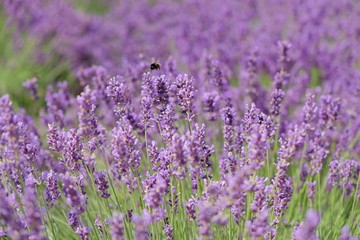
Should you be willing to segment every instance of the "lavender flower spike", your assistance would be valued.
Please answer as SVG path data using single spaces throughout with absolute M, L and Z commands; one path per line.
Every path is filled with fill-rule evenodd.
M 316 229 L 320 221 L 320 219 L 317 213 L 313 210 L 309 210 L 307 213 L 306 218 L 302 225 L 294 231 L 293 235 L 295 240 L 317 240 L 319 239 L 317 235 L 316 234 Z
M 26 81 L 21 85 L 25 88 L 26 88 L 34 99 L 37 100 L 39 99 L 38 92 L 38 79 L 35 77 L 32 78 Z
M 187 118 L 187 119 L 190 123 L 194 116 L 194 103 L 195 95 L 196 91 L 194 87 L 194 79 L 186 74 L 182 75 L 178 75 L 176 79 L 176 82 L 178 90 L 177 96 L 178 98 L 180 108 L 182 113 L 186 114 Z
M 114 214 L 114 215 L 110 224 L 110 229 L 112 238 L 118 240 L 123 240 L 125 239 L 123 222 L 124 220 L 124 214 Z
M 102 172 L 95 172 L 94 175 L 94 180 L 96 185 L 98 189 L 101 194 L 101 197 L 105 198 L 109 198 L 110 197 L 110 193 L 108 191 L 109 185 L 106 179 L 106 175 L 105 171 L 100 171 Z

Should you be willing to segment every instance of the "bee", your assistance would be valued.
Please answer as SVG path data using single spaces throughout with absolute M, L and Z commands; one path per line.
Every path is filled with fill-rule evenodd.
M 264 120 L 263 116 L 259 116 L 258 119 L 258 123 L 261 124 L 262 124 Z
M 150 66 L 150 69 L 153 70 L 160 70 L 161 66 L 161 64 L 154 60 L 153 61 Z

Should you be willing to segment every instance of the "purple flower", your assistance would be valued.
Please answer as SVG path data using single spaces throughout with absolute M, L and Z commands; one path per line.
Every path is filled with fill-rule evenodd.
M 4 189 L 0 189 L 0 196 L 2 200 L 2 204 L 0 204 L 0 217 L 1 223 L 5 225 L 6 227 L 6 231 L 8 235 L 9 236 L 15 240 L 29 239 L 29 235 L 27 231 L 26 232 L 25 227 L 21 221 L 20 221 L 18 213 L 15 211 L 14 206 L 16 200 L 11 200 L 7 195 Z M 28 206 L 31 211 L 31 203 L 28 203 Z M 40 221 L 40 225 L 36 227 L 42 228 L 41 222 L 41 218 Z M 39 219 L 34 219 L 34 223 Z M 29 218 L 31 214 L 31 212 L 30 211 L 29 214 Z M 37 215 L 35 214 L 34 218 Z M 32 220 L 32 218 L 30 219 L 28 220 Z
M 108 72 L 104 67 L 95 65 L 84 69 L 80 69 L 76 74 L 77 78 L 82 86 L 90 86 L 93 90 L 94 93 L 97 98 L 106 100 L 106 95 L 105 93 L 108 81 L 110 77 L 109 78 Z
M 211 91 L 213 92 L 207 92 L 203 95 L 202 102 L 202 108 L 205 113 L 205 116 L 208 121 L 216 121 L 218 117 L 219 113 L 220 103 L 219 104 L 220 98 L 219 94 L 215 91 Z
M 306 218 L 302 225 L 296 229 L 293 233 L 294 239 L 297 240 L 315 240 L 319 239 L 316 234 L 316 229 L 320 221 L 320 219 L 317 213 L 313 210 L 309 210 L 307 213 Z
M 211 227 L 212 219 L 217 213 L 216 209 L 214 207 L 211 203 L 207 202 L 198 202 L 198 210 L 199 208 L 198 217 L 199 233 L 201 237 L 206 237 L 211 235 Z
M 172 138 L 171 144 L 169 148 L 170 148 L 170 151 L 173 157 L 174 158 L 172 163 L 174 167 L 183 167 L 185 166 L 187 162 L 185 144 L 186 140 L 185 137 L 178 134 L 174 134 Z
M 46 106 L 46 112 L 41 112 L 41 117 L 45 124 L 50 124 L 55 123 L 61 128 L 65 126 L 69 123 L 65 116 L 67 110 L 71 104 L 71 97 L 69 89 L 67 82 L 59 82 L 56 86 L 58 90 L 56 91 L 53 86 L 48 87 L 47 93 L 45 98 Z
M 173 196 L 173 198 L 170 198 L 168 202 L 170 207 L 171 207 L 171 211 L 170 212 L 178 213 L 179 212 L 178 208 L 179 198 L 179 193 L 177 191 L 176 186 L 172 186 L 171 189 L 171 193 Z
M 39 99 L 38 92 L 38 81 L 36 77 L 34 77 L 26 81 L 21 85 L 25 88 L 26 88 L 34 99 L 37 100 Z
M 234 132 L 234 127 L 236 115 L 235 109 L 231 107 L 227 106 L 221 110 L 221 118 L 224 124 L 223 130 L 224 136 L 224 141 L 225 139 L 224 146 L 224 150 L 227 152 L 232 152 L 234 148 L 233 144 Z
M 247 105 L 245 105 L 245 112 L 244 116 L 242 120 L 243 130 L 244 130 L 244 134 L 251 134 L 252 126 L 255 124 L 259 124 L 260 120 L 261 121 L 260 117 L 261 113 L 259 109 L 254 105 L 256 104 L 251 104 L 251 106 Z
M 67 133 L 66 136 L 64 154 L 64 159 L 67 166 L 69 168 L 72 170 L 79 170 L 80 166 L 80 161 L 83 160 L 83 144 L 80 137 L 79 130 L 74 129 L 70 129 Z
M 124 214 L 117 214 L 115 213 L 111 221 L 110 225 L 111 237 L 114 239 L 121 240 L 125 239 L 123 222 L 124 220 Z
M 186 114 L 187 119 L 190 123 L 191 122 L 194 116 L 194 102 L 196 91 L 193 84 L 194 80 L 192 77 L 190 77 L 186 74 L 182 75 L 178 75 L 176 79 L 176 83 L 178 90 L 177 96 L 178 98 L 178 103 L 180 107 L 181 112 L 185 114 Z
M 220 62 L 216 60 L 212 60 L 211 63 L 211 74 L 210 83 L 219 90 L 220 93 L 223 93 L 227 91 L 229 87 L 229 81 L 223 65 Z
M 271 99 L 270 106 L 271 104 L 271 109 L 270 111 L 273 116 L 277 116 L 280 115 L 281 109 L 281 105 L 285 95 L 285 92 L 281 89 L 276 89 L 272 94 Z
M 146 209 L 144 211 L 143 209 L 143 214 L 141 216 L 137 215 L 134 215 L 133 217 L 133 221 L 135 224 L 135 239 L 142 240 L 147 240 L 150 238 L 148 230 L 148 226 L 150 225 L 152 221 L 152 217 Z
M 233 203 L 230 209 L 233 216 L 237 224 L 238 223 L 239 223 L 241 219 L 244 215 L 246 211 L 244 201 L 246 201 L 246 194 L 244 193 L 238 195 L 242 196 L 241 197 Z
M 285 40 L 281 41 L 278 41 L 277 45 L 278 47 L 279 54 L 279 58 L 278 60 L 282 69 L 284 69 L 286 65 L 290 60 L 289 53 L 289 51 L 292 45 L 291 43 Z
M 76 232 L 79 236 L 81 240 L 89 240 L 89 230 L 88 228 L 84 226 L 85 227 L 77 227 Z
M 47 136 L 49 147 L 49 149 L 59 153 L 63 151 L 65 138 L 63 132 L 58 129 L 55 124 L 56 123 L 51 123 L 53 124 L 48 124 L 48 131 Z
M 318 108 L 315 101 L 316 99 L 315 93 L 312 91 L 308 91 L 306 94 L 306 99 L 305 104 L 303 108 L 303 121 L 305 124 L 309 124 L 310 123 L 316 119 L 317 115 Z
M 145 127 L 149 126 L 151 119 L 152 121 L 153 115 L 152 109 L 153 105 L 153 99 L 148 95 L 144 95 L 141 100 L 142 117 L 142 121 Z
M 162 110 L 160 123 L 161 129 L 161 134 L 164 140 L 165 144 L 170 144 L 172 138 L 175 133 L 175 129 L 176 130 L 174 126 L 175 118 L 174 119 L 175 112 L 173 107 L 169 104 L 168 105 L 167 104 L 163 110 Z
M 173 228 L 168 224 L 167 223 L 164 227 L 164 230 L 167 236 L 167 240 L 172 240 L 173 238 Z
M 239 161 L 238 157 L 231 152 L 230 151 L 227 155 L 227 156 L 222 157 L 219 162 L 221 172 L 223 173 L 221 174 L 226 174 L 229 172 L 235 172 L 238 165 Z
M 137 170 L 140 164 L 140 159 L 141 155 L 138 149 L 138 139 L 134 135 L 132 131 L 132 127 L 130 125 L 126 125 L 124 128 L 120 126 L 113 129 L 112 134 L 111 144 L 112 156 L 114 157 L 114 161 L 115 166 L 119 171 L 120 174 L 127 173 L 132 170 L 135 171 Z
M 44 235 L 45 228 L 43 224 L 42 223 L 42 216 L 41 211 L 38 205 L 38 202 L 36 193 L 35 186 L 31 185 L 28 185 L 25 192 L 24 201 L 25 216 L 27 228 L 29 229 L 29 239 L 32 240 L 42 240 L 46 239 Z
M 335 98 L 329 95 L 327 95 L 321 97 L 321 101 L 322 103 L 320 109 L 320 117 L 322 125 L 328 128 L 328 129 L 332 129 L 334 127 L 340 113 L 341 107 L 341 102 L 339 98 Z
M 150 178 L 151 184 L 147 183 L 143 184 L 145 188 L 144 200 L 145 200 L 146 205 L 152 208 L 157 208 L 164 204 L 164 201 L 162 196 L 166 194 L 168 186 L 167 187 L 167 183 L 165 180 L 161 175 L 157 174 L 155 176 L 151 176 Z
M 288 204 L 291 200 L 293 192 L 293 188 L 291 178 L 287 176 L 285 172 L 281 171 L 279 173 L 278 171 L 277 181 L 275 187 L 274 211 L 274 213 L 275 217 L 276 215 L 275 221 L 274 219 L 273 224 L 277 224 L 280 218 L 284 215 L 286 209 L 287 211 L 288 207 Z
M 223 227 L 227 225 L 228 225 L 229 221 L 228 222 L 229 217 L 228 214 L 224 213 L 223 211 L 219 210 L 217 214 L 213 217 L 212 222 Z
M 90 136 L 88 137 L 94 136 L 94 134 L 97 128 L 97 121 L 95 115 L 96 104 L 96 100 L 95 96 L 93 92 L 88 85 L 87 87 L 86 85 L 84 92 L 82 92 L 80 96 L 77 97 L 77 102 L 79 105 L 78 120 L 79 118 L 79 133 L 84 136 Z
M 198 174 L 202 173 L 204 177 L 211 172 L 211 168 L 212 162 L 211 164 L 210 158 L 214 151 L 214 147 L 206 144 L 205 137 L 205 124 L 201 125 L 195 124 L 195 127 L 191 136 L 189 136 L 189 140 L 185 143 L 185 149 L 186 155 L 189 160 L 189 164 L 191 164 L 191 169 L 193 170 L 194 174 Z
M 121 77 L 117 75 L 117 76 L 111 78 L 110 82 L 106 88 L 106 94 L 108 98 L 112 100 L 115 104 L 121 107 L 123 107 L 127 105 L 130 101 L 129 91 L 128 90 L 127 85 L 122 77 Z
M 265 183 L 268 180 L 265 178 L 256 177 L 256 182 L 254 188 L 255 193 L 254 198 L 254 200 L 250 207 L 251 207 L 252 211 L 255 213 L 261 212 L 266 207 L 267 201 L 267 193 Z
M 325 149 L 324 142 L 322 138 L 322 136 L 317 136 L 313 138 L 315 139 L 310 140 L 308 150 L 308 154 L 310 158 L 310 166 L 312 175 L 314 175 L 322 170 L 322 167 L 329 153 L 329 151 Z
M 98 129 L 95 131 L 96 137 L 92 137 L 88 142 L 88 148 L 91 153 L 93 153 L 97 149 L 102 147 L 106 142 L 107 141 L 106 136 L 106 129 L 100 125 L 98 125 Z
M 194 221 L 196 218 L 195 213 L 196 215 L 196 207 L 197 199 L 196 199 L 192 197 L 193 198 L 191 198 L 186 202 L 185 203 L 185 209 L 188 216 L 189 221 Z
M 341 231 L 341 236 L 337 239 L 340 240 L 358 240 L 358 238 L 356 237 L 351 236 L 351 234 L 349 232 L 349 228 L 350 227 L 346 226 L 342 228 Z
M 72 229 L 76 230 L 79 225 L 79 213 L 75 210 L 74 209 L 72 210 L 68 213 L 68 220 L 69 224 L 72 228 Z
M 268 232 L 266 233 L 264 237 L 265 239 L 274 240 L 276 236 L 277 230 L 276 228 L 270 228 Z
M 79 190 L 79 186 L 75 180 L 74 177 L 70 176 L 69 172 L 66 172 L 66 174 L 63 174 L 61 178 L 62 178 L 64 196 L 66 197 L 67 203 L 76 211 L 73 213 L 77 213 L 80 214 L 84 212 L 86 208 L 87 203 L 87 199 Z
M 313 200 L 315 197 L 316 185 L 316 181 L 312 181 L 314 182 L 307 182 L 308 190 L 307 189 L 308 197 L 309 199 Z
M 11 180 L 15 186 L 15 190 L 13 187 L 11 187 L 12 191 L 17 191 L 19 193 L 23 193 L 23 190 L 20 177 L 18 173 L 15 168 L 10 168 L 8 175 Z
M 263 86 L 260 84 L 258 74 L 258 49 L 255 49 L 247 59 L 246 62 L 245 70 L 244 75 L 245 91 L 246 93 L 249 97 L 252 103 L 253 103 L 259 107 L 260 109 L 265 110 L 263 99 L 266 98 L 267 93 Z
M 31 163 L 35 163 L 37 159 L 37 154 L 38 156 L 40 146 L 38 144 L 36 141 L 33 141 L 33 142 L 25 144 L 24 148 L 22 149 L 23 151 L 23 153 L 27 161 Z
M 253 184 L 249 180 L 249 176 L 253 174 L 253 169 L 246 165 L 241 168 L 238 168 L 235 173 L 228 176 L 228 185 L 226 189 L 226 198 L 230 207 L 231 212 L 234 218 L 237 223 L 239 222 L 241 217 L 245 215 L 246 209 L 246 197 L 247 193 L 253 188 Z
M 58 177 L 56 173 L 55 174 L 53 170 L 50 170 L 50 172 L 46 174 L 43 174 L 46 184 L 46 200 L 48 205 L 52 206 L 55 201 L 59 198 L 60 198 L 61 194 L 59 190 L 58 181 Z
M 103 224 L 102 224 L 100 215 L 97 215 L 99 216 L 95 219 L 94 224 L 100 233 L 100 234 L 102 237 L 104 233 L 104 229 Z
M 274 89 L 272 95 L 275 96 L 279 95 L 281 94 L 281 90 L 279 94 L 279 91 L 284 88 L 284 87 L 288 82 L 290 78 L 290 77 L 289 73 L 284 70 L 277 71 L 274 77 Z M 278 93 L 275 92 L 277 92 L 278 90 Z
M 252 240 L 253 239 L 257 239 L 263 237 L 269 230 L 268 216 L 268 212 L 267 209 L 265 209 L 258 213 L 257 217 L 246 222 L 246 226 Z
M 259 170 L 265 163 L 266 150 L 270 148 L 270 144 L 268 141 L 268 134 L 266 128 L 266 126 L 262 124 L 254 124 L 251 130 L 251 134 L 249 135 L 247 140 L 248 144 L 248 164 L 254 168 L 255 170 Z
M 301 147 L 305 140 L 305 138 L 306 134 L 302 128 L 297 128 L 299 127 L 295 125 L 293 129 L 289 129 L 287 138 L 285 139 L 279 139 L 279 141 L 281 145 L 279 150 L 278 151 L 278 159 L 276 165 L 278 172 L 287 172 L 288 168 L 290 164 L 290 160 L 296 153 Z
M 165 75 L 162 75 L 154 79 L 152 79 L 154 85 L 155 95 L 155 101 L 154 101 L 156 105 L 163 105 L 162 108 L 169 103 L 169 87 Z
M 338 169 L 339 173 L 339 185 L 343 190 L 345 195 L 348 196 L 352 193 L 356 187 L 357 182 L 359 177 L 360 169 L 360 165 L 357 161 L 353 160 L 346 160 L 340 164 Z
M 106 179 L 106 172 L 104 171 L 100 171 L 102 172 L 94 172 L 94 180 L 99 192 L 101 193 L 101 197 L 105 198 L 109 198 L 110 197 L 110 193 L 108 192 L 109 184 L 108 186 L 108 181 Z

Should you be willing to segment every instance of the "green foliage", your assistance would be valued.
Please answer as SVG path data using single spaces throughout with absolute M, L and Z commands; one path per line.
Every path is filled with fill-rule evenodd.
M 107 1 L 93 0 L 70 0 L 71 3 L 78 9 L 83 11 L 87 13 L 93 13 L 101 15 L 102 14 L 106 13 L 108 11 L 109 3 L 108 5 Z
M 260 78 L 260 82 L 266 89 L 270 89 L 272 82 L 272 78 L 267 74 L 261 74 Z
M 0 95 L 8 93 L 11 97 L 15 107 L 24 107 L 30 114 L 34 115 L 38 113 L 39 107 L 43 105 L 44 101 L 36 102 L 24 90 L 22 86 L 23 82 L 33 77 L 37 77 L 39 86 L 39 94 L 42 99 L 45 96 L 46 86 L 52 82 L 59 80 L 68 79 L 72 83 L 74 78 L 71 74 L 69 64 L 58 56 L 52 53 L 51 41 L 47 44 L 39 46 L 39 43 L 32 37 L 24 33 L 15 32 L 14 27 L 9 26 L 6 21 L 5 13 L 0 11 L 0 64 L 1 68 L 0 75 Z M 41 60 L 39 59 L 44 56 L 46 60 Z
M 321 85 L 321 73 L 319 69 L 317 68 L 312 68 L 311 71 L 311 77 L 310 88 L 314 88 Z

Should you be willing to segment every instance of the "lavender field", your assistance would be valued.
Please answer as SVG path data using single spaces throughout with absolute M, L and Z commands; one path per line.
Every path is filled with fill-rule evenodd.
M 360 2 L 355 0 L 58 0 L 2 0 L 0 7 L 0 240 L 136 239 L 161 239 L 189 240 L 204 239 L 357 240 L 360 234 Z

